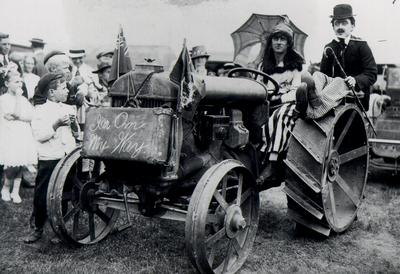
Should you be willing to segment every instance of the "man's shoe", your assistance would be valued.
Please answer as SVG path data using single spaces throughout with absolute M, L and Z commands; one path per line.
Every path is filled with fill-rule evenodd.
M 31 244 L 29 243 L 33 243 L 39 240 L 40 239 L 41 239 L 43 232 L 43 230 L 34 230 L 33 232 L 24 239 L 24 243 Z
M 316 92 L 315 82 L 311 75 L 302 75 L 301 81 L 307 84 L 307 96 L 309 104 L 314 108 L 319 107 L 322 103 L 322 101 Z
M 307 84 L 305 83 L 301 83 L 296 92 L 296 109 L 299 114 L 300 118 L 304 118 L 306 115 L 308 104 L 308 95 Z

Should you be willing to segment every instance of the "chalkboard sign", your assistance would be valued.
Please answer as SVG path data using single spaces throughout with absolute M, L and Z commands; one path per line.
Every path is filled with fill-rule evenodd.
M 113 159 L 144 162 L 151 164 L 165 164 L 168 159 L 168 150 L 170 135 L 173 110 L 166 108 L 119 108 L 105 107 L 103 108 L 90 108 L 87 112 L 84 135 L 82 155 L 86 157 L 108 159 Z

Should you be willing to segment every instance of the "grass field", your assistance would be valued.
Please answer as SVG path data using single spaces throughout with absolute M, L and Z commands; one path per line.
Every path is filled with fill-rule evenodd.
M 261 193 L 261 209 L 259 229 L 251 254 L 239 273 L 400 273 L 400 178 L 381 172 L 375 172 L 370 177 L 366 191 L 366 198 L 359 212 L 357 221 L 345 233 L 332 236 L 328 239 L 296 234 L 292 221 L 286 216 L 286 198 L 279 189 L 272 189 Z M 29 230 L 28 222 L 32 206 L 33 189 L 22 189 L 23 204 L 17 205 L 0 201 L 0 273 L 196 273 L 185 255 L 184 224 L 175 222 L 134 216 L 135 225 L 125 231 L 113 234 L 98 244 L 75 249 L 69 248 L 61 244 L 55 245 L 49 241 L 54 235 L 50 228 L 46 226 L 46 236 L 37 243 L 30 245 L 23 244 L 22 239 Z

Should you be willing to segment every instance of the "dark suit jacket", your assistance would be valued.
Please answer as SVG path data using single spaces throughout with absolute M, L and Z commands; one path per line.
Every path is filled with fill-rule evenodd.
M 356 80 L 356 92 L 361 90 L 365 93 L 365 97 L 361 101 L 365 109 L 368 110 L 369 104 L 370 87 L 376 82 L 377 76 L 377 67 L 372 53 L 366 41 L 360 39 L 352 36 L 342 55 L 342 47 L 338 41 L 333 40 L 324 47 L 331 47 L 334 51 L 342 66 L 347 76 L 353 76 Z M 328 49 L 327 54 L 328 56 L 323 55 L 321 62 L 321 72 L 331 77 L 340 77 L 344 78 L 344 75 L 336 63 L 332 54 L 330 54 Z

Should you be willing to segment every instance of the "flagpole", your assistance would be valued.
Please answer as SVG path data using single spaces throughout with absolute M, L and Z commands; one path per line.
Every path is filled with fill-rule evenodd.
M 120 23 L 120 27 L 118 35 L 117 44 L 118 42 L 117 49 L 117 79 L 119 79 L 120 73 L 119 74 L 120 70 L 119 72 L 120 66 L 120 43 L 122 27 Z

